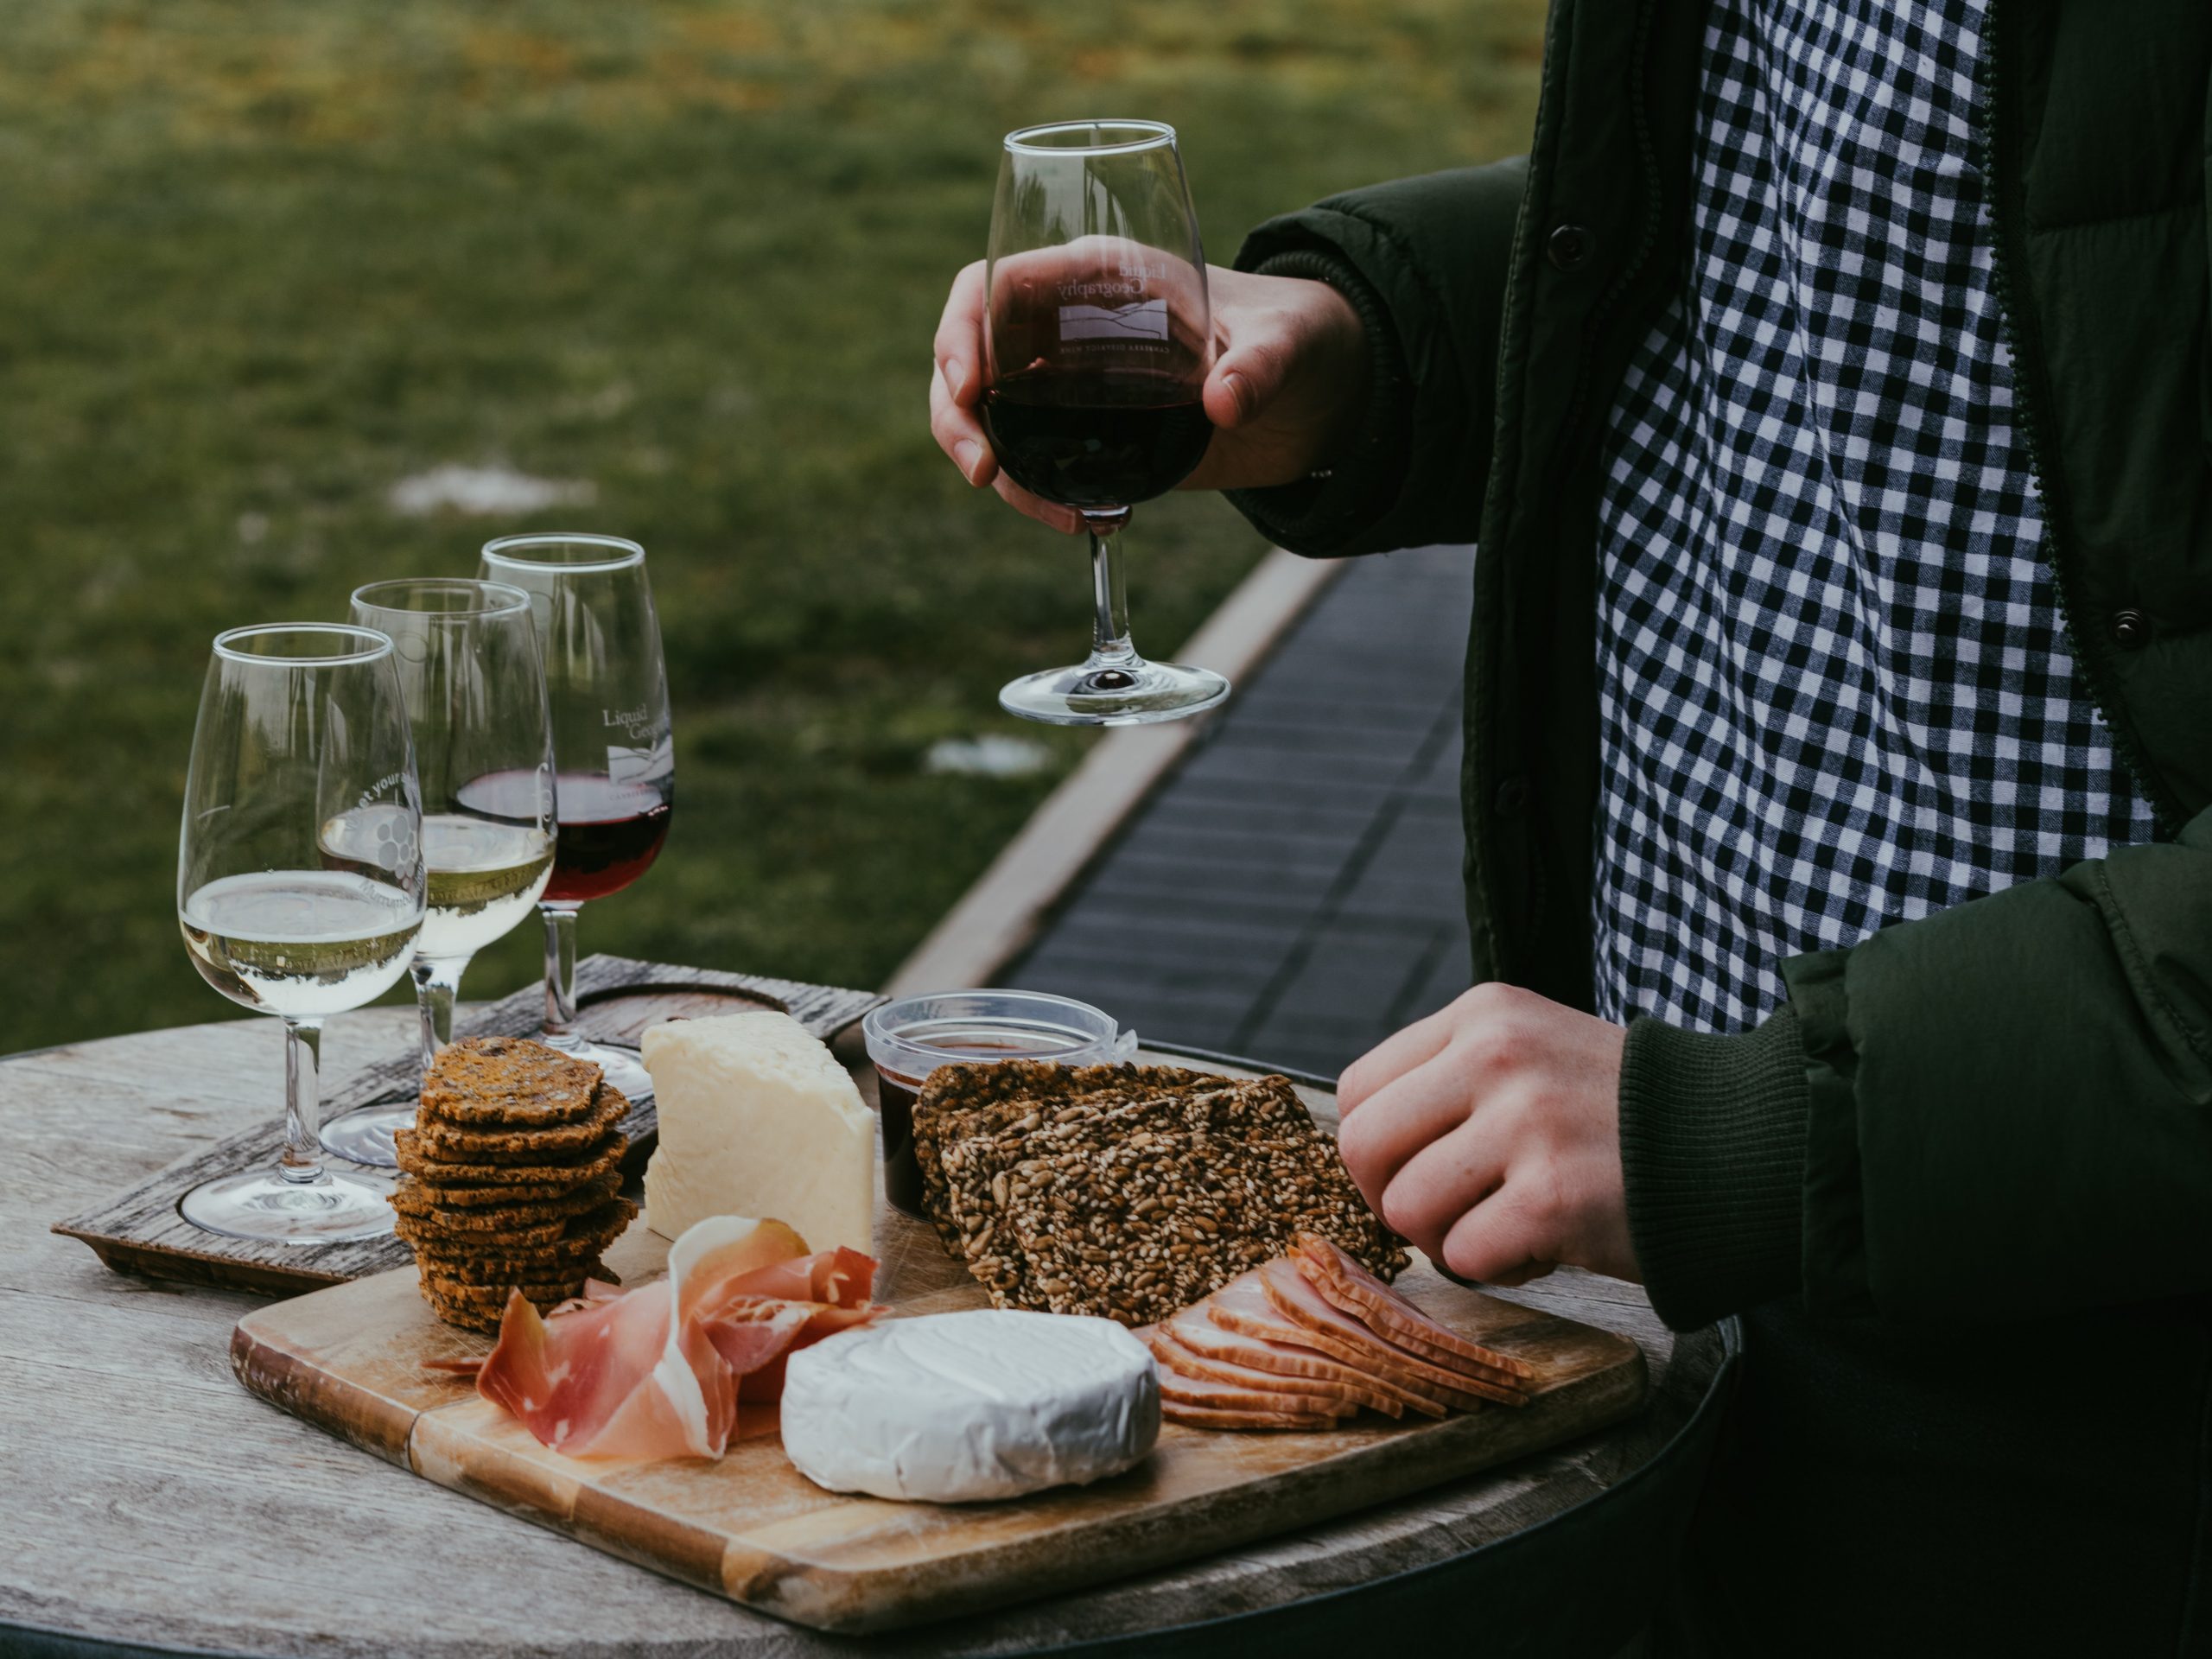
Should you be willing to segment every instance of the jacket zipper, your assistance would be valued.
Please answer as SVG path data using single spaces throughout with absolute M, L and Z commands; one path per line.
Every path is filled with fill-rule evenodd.
M 1979 140 L 1991 228 L 1992 285 L 2004 339 L 2012 359 L 2017 429 L 2030 474 L 2044 510 L 2039 555 L 2050 574 L 2065 634 L 2070 642 L 2083 693 L 2111 737 L 2114 753 L 2152 808 L 2162 829 L 2177 832 L 2185 817 L 2141 752 L 2132 732 L 2113 718 L 2108 658 L 2096 636 L 2079 625 L 2082 614 L 2057 534 L 2059 505 L 2050 488 L 2051 473 L 2043 465 L 2042 424 L 2037 413 L 2041 364 L 2013 302 L 2007 265 L 2006 203 L 2001 177 L 1997 107 L 1999 12 L 2010 10 L 1990 0 L 1975 75 L 1980 96 Z
M 1586 329 L 1586 338 L 1617 306 L 1641 271 L 1658 240 L 1662 222 L 1658 162 L 1651 144 L 1646 82 L 1649 40 L 1658 0 L 1643 0 L 1637 12 L 1630 63 L 1630 106 L 1639 169 L 1645 184 L 1645 203 L 1639 238 L 1627 261 L 1592 308 Z M 1594 352 L 1586 351 L 1562 432 L 1568 441 L 1556 451 L 1560 470 L 1570 468 L 1580 447 L 1580 430 L 1592 397 Z

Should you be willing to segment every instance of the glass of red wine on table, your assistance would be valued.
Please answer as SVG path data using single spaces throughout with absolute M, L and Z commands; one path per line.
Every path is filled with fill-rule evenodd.
M 1212 435 L 1199 398 L 1213 348 L 1203 251 L 1173 130 L 1157 122 L 1077 121 L 1020 130 L 1005 138 L 987 257 L 987 390 L 982 416 L 1001 469 L 1028 492 L 1081 513 L 1090 537 L 1094 627 L 1092 652 L 1082 664 L 1024 676 L 1001 689 L 1001 706 L 1020 717 L 1063 725 L 1125 725 L 1180 718 L 1220 703 L 1230 690 L 1224 677 L 1204 669 L 1144 659 L 1131 640 L 1118 547 L 1133 505 L 1169 492 L 1198 466 Z
M 410 578 L 367 584 L 352 595 L 352 620 L 391 636 L 411 727 L 422 793 L 422 846 L 428 877 L 427 907 L 412 969 L 420 1014 L 420 1058 L 424 1070 L 452 1037 L 453 1008 L 471 957 L 523 922 L 548 884 L 555 849 L 553 763 L 546 695 L 528 593 L 505 583 L 447 578 Z M 331 1119 L 320 1136 L 326 1150 L 364 1166 L 397 1166 L 395 1134 L 413 1122 L 414 1105 L 364 1107 Z M 322 829 L 323 861 L 333 869 L 367 868 L 382 827 L 377 809 L 359 808 L 334 816 Z
M 589 1042 L 577 1032 L 574 983 L 575 923 L 582 905 L 626 889 L 653 863 L 667 836 L 674 795 L 671 726 L 660 638 L 642 549 L 634 543 L 605 536 L 556 533 L 503 537 L 485 545 L 479 574 L 528 593 L 544 676 L 556 773 L 554 791 L 558 823 L 550 876 L 538 905 L 546 924 L 546 1016 L 541 1040 L 603 1067 L 608 1083 L 634 1101 L 652 1095 L 652 1084 L 635 1052 Z M 509 810 L 533 782 L 528 773 L 496 773 L 476 780 L 463 791 L 464 804 L 488 815 Z

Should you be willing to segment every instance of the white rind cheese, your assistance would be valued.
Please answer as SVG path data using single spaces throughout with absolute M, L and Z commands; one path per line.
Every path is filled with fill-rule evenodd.
M 645 1221 L 653 1232 L 675 1240 L 703 1218 L 728 1215 L 773 1217 L 792 1227 L 817 1252 L 842 1246 L 873 1253 L 875 1121 L 847 1073 L 822 1043 L 785 1014 L 762 1012 L 670 1022 L 647 1029 L 642 1039 L 643 1060 L 652 1078 L 658 1120 L 658 1144 L 645 1174 Z
M 791 1355 L 780 1410 L 784 1448 L 799 1471 L 824 1488 L 899 1499 L 947 1502 L 1010 1497 L 1065 1484 L 1084 1484 L 1127 1471 L 1147 1457 L 1156 1440 L 1161 1418 L 1158 1378 L 1153 1355 L 1123 1327 L 1107 1319 L 1007 1310 L 981 1310 L 884 1320 L 841 1333 Z

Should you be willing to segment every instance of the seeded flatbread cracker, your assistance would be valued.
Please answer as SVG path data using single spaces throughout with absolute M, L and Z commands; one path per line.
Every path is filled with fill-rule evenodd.
M 500 1308 L 486 1308 L 451 1300 L 435 1294 L 427 1284 L 418 1284 L 418 1291 L 442 1322 L 456 1327 L 493 1336 L 499 1331 L 504 1304 Z
M 490 1207 L 510 1209 L 553 1202 L 595 1192 L 603 1196 L 610 1176 L 619 1186 L 620 1171 L 607 1168 L 577 1177 L 557 1166 L 539 1166 L 540 1179 L 532 1183 L 485 1185 L 456 1185 L 423 1177 L 419 1172 L 408 1172 L 404 1177 L 411 1192 L 425 1202 L 440 1206 L 467 1209 Z
M 503 1163 L 442 1160 L 423 1156 L 409 1129 L 399 1131 L 398 1166 L 432 1186 L 528 1186 L 550 1182 L 575 1183 L 617 1170 L 627 1149 L 627 1140 L 618 1133 L 585 1147 L 581 1154 L 539 1163 Z
M 1101 1108 L 1214 1079 L 1183 1068 L 1121 1065 L 1071 1068 L 1047 1062 L 1014 1061 L 941 1066 L 926 1079 L 912 1112 L 916 1156 L 923 1178 L 925 1209 L 935 1219 L 944 1214 L 945 1197 L 941 1145 L 976 1133 L 1036 1132 L 1043 1127 L 1047 1111 L 1056 1117 L 1083 1104 Z M 957 1247 L 942 1218 L 938 1224 L 950 1249 Z
M 494 1312 L 503 1309 L 511 1291 L 517 1288 L 542 1312 L 580 1294 L 588 1275 L 580 1271 L 573 1278 L 544 1282 L 499 1282 L 476 1284 L 457 1281 L 442 1274 L 424 1274 L 423 1286 L 438 1302 L 486 1308 Z
M 493 1036 L 466 1038 L 442 1048 L 424 1074 L 418 1118 L 462 1128 L 506 1126 L 537 1127 L 578 1121 L 593 1114 L 594 1091 L 601 1081 L 601 1067 L 530 1039 Z
M 636 1211 L 626 1200 L 617 1200 L 615 1205 L 577 1220 L 594 1223 L 587 1230 L 574 1231 L 542 1243 L 518 1243 L 506 1237 L 490 1238 L 476 1234 L 421 1236 L 410 1241 L 418 1262 L 460 1277 L 503 1271 L 533 1278 L 549 1278 L 602 1252 L 626 1230 Z
M 1287 1078 L 1230 1079 L 1168 1068 L 1065 1068 L 1032 1061 L 941 1069 L 931 1076 L 915 1109 L 916 1140 L 931 1219 L 998 1306 L 1105 1316 L 1134 1326 L 1169 1316 L 1248 1268 L 1282 1253 L 1301 1227 L 1324 1234 L 1386 1280 L 1408 1261 L 1401 1243 L 1371 1212 Z
M 599 1208 L 614 1196 L 620 1186 L 619 1175 L 603 1176 L 563 1197 L 534 1202 L 469 1207 L 449 1206 L 441 1202 L 438 1192 L 404 1175 L 388 1198 L 396 1213 L 412 1221 L 418 1230 L 430 1234 L 496 1234 L 509 1229 L 527 1229 L 550 1222 L 560 1222 Z
M 454 1257 L 418 1249 L 416 1257 L 422 1274 L 466 1283 L 549 1282 L 576 1273 L 607 1276 L 600 1259 L 604 1244 L 580 1252 L 549 1257 Z
M 592 1115 L 575 1121 L 538 1128 L 492 1125 L 462 1128 L 420 1113 L 410 1136 L 413 1154 L 432 1161 L 552 1163 L 582 1158 L 621 1122 L 631 1105 L 620 1090 L 602 1085 L 596 1094 Z
M 524 1227 L 510 1227 L 499 1232 L 452 1232 L 404 1214 L 395 1215 L 395 1233 L 413 1248 L 419 1260 L 442 1256 L 466 1259 L 514 1258 L 530 1262 L 544 1250 L 564 1251 L 587 1244 L 592 1251 L 602 1249 L 626 1230 L 639 1211 L 634 1202 L 620 1198 L 579 1217 L 556 1218 Z

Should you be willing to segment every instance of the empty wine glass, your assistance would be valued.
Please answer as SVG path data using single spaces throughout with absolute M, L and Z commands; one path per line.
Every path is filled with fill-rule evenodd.
M 651 1095 L 652 1084 L 634 1052 L 592 1043 L 575 1031 L 575 922 L 582 903 L 626 889 L 654 862 L 668 833 L 673 799 L 673 741 L 660 637 L 641 546 L 607 536 L 552 533 L 499 537 L 483 548 L 479 574 L 529 592 L 548 693 L 556 762 L 558 829 L 551 877 L 539 905 L 546 923 L 546 1014 L 541 1040 L 601 1066 L 608 1083 L 634 1100 Z
M 1024 129 L 1005 137 L 987 260 L 987 390 L 982 416 L 1001 469 L 1031 493 L 1078 511 L 1090 535 L 1094 642 L 1084 664 L 1022 676 L 1001 690 L 1000 704 L 1011 714 L 1045 723 L 1122 725 L 1182 718 L 1220 703 L 1231 688 L 1213 671 L 1143 658 L 1131 639 L 1118 546 L 1133 504 L 1171 491 L 1199 465 L 1213 435 L 1200 399 L 1213 348 L 1203 249 L 1173 129 L 1157 122 L 1092 119 Z
M 286 1145 L 276 1166 L 222 1177 L 191 1190 L 179 1206 L 186 1219 L 218 1234 L 289 1243 L 320 1243 L 377 1236 L 391 1230 L 393 1217 L 377 1181 L 323 1167 L 317 1139 L 320 1027 L 326 1016 L 364 1006 L 400 980 L 414 955 L 425 906 L 419 791 L 393 645 L 388 636 L 368 627 L 289 624 L 231 630 L 216 637 L 195 728 L 181 836 L 177 908 L 187 950 L 203 978 L 234 1003 L 281 1017 L 286 1031 Z M 344 814 L 362 814 L 359 859 L 333 868 L 324 856 L 324 826 Z
M 391 636 L 412 732 L 423 799 L 422 845 L 427 875 L 426 910 L 412 968 L 420 1016 L 420 1058 L 425 1071 L 452 1035 L 453 1012 L 463 975 L 474 954 L 503 937 L 530 915 L 551 873 L 555 841 L 553 762 L 545 690 L 528 593 L 503 583 L 461 579 L 409 578 L 367 584 L 352 595 L 352 620 Z M 325 1149 L 359 1164 L 396 1166 L 395 1133 L 414 1121 L 415 1107 L 409 1105 L 365 1107 L 334 1117 L 321 1134 Z M 333 868 L 358 868 L 374 844 L 372 810 L 343 812 L 325 826 L 324 856 Z

